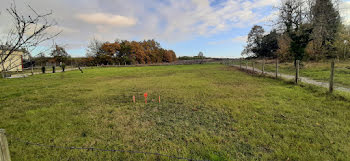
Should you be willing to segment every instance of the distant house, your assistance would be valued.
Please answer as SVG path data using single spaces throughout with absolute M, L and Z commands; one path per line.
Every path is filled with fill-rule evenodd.
M 4 68 L 0 63 L 0 71 L 6 70 L 4 71 L 23 71 L 23 58 L 25 54 L 25 50 L 16 50 L 7 58 L 4 64 Z M 2 57 L 4 59 L 9 52 L 10 51 L 3 47 L 1 48 L 0 49 L 0 62 Z

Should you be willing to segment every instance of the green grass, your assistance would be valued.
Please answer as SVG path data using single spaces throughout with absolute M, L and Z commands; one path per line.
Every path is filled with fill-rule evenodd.
M 49 149 L 24 144 L 12 139 L 17 137 L 37 143 L 50 145 L 146 151 L 197 159 L 222 160 L 350 160 L 350 96 L 344 93 L 326 94 L 324 90 L 309 86 L 296 86 L 290 83 L 262 77 L 255 77 L 226 66 L 215 64 L 205 65 L 168 66 L 86 69 L 82 75 L 79 71 L 41 75 L 20 79 L 0 79 L 0 127 L 6 129 L 11 136 L 9 145 L 12 159 L 17 160 L 172 160 L 168 158 L 149 155 L 114 152 L 102 152 L 94 151 Z M 148 92 L 150 103 L 144 105 L 143 92 Z M 137 104 L 132 103 L 132 95 L 137 96 Z M 161 96 L 161 103 L 151 102 Z

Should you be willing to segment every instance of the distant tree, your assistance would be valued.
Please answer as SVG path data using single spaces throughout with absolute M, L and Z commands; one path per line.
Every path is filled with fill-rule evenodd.
M 89 57 L 94 57 L 100 52 L 102 51 L 100 51 L 102 44 L 103 46 L 103 43 L 99 41 L 95 38 L 94 38 L 89 42 L 86 52 L 86 56 Z
M 283 28 L 290 39 L 290 51 L 294 57 L 294 61 L 303 59 L 305 54 L 305 49 L 311 40 L 310 36 L 313 30 L 312 26 L 309 22 L 310 16 L 310 12 L 308 12 L 309 6 L 302 0 L 282 0 L 281 4 L 279 7 L 279 17 L 278 21 L 279 25 Z
M 172 62 L 176 60 L 175 52 L 171 50 L 167 50 L 164 54 L 163 61 L 166 62 Z
M 123 63 L 130 64 L 132 63 L 131 55 L 131 51 L 132 47 L 130 42 L 125 40 L 123 40 L 122 42 L 121 40 L 120 46 L 120 50 L 118 54 L 118 59 L 120 63 L 125 64 Z M 146 61 L 150 61 L 146 58 L 144 58 L 146 63 L 148 62 Z
M 336 38 L 334 44 L 333 44 L 336 49 L 336 54 L 338 58 L 341 58 L 346 59 L 350 56 L 348 55 L 350 52 L 350 28 L 349 26 L 341 25 L 339 26 L 339 30 L 336 36 Z
M 156 49 L 157 51 L 157 42 L 156 44 L 154 40 L 143 40 L 145 41 L 141 42 L 142 48 L 143 46 L 143 51 L 145 55 L 143 58 L 144 58 L 145 65 L 146 64 L 150 64 L 152 61 L 151 56 L 153 52 L 155 52 Z
M 278 37 L 278 48 L 276 52 L 276 53 L 278 56 L 280 60 L 293 60 L 295 55 L 291 54 L 290 49 L 291 40 L 287 34 L 283 34 Z
M 172 61 L 170 62 L 175 62 L 177 60 L 176 55 L 176 54 L 173 50 L 169 50 L 170 53 L 172 57 Z
M 197 57 L 201 60 L 200 63 L 201 65 L 204 61 L 204 57 L 205 59 L 203 52 L 199 52 Z
M 264 34 L 265 31 L 264 31 L 263 27 L 262 27 L 258 25 L 254 25 L 251 30 L 249 34 L 248 35 L 247 44 L 245 47 L 244 51 L 242 52 L 242 56 L 254 56 L 263 55 L 261 52 L 261 47 Z
M 204 56 L 203 52 L 199 52 L 198 57 L 200 58 L 204 58 Z
M 134 63 L 141 64 L 145 64 L 145 60 L 147 60 L 146 58 L 146 54 L 144 50 L 142 45 L 139 43 L 135 41 L 131 42 L 131 56 L 134 61 L 135 59 Z
M 42 52 L 40 53 L 36 56 L 35 61 L 36 64 L 40 64 L 40 66 L 46 66 L 44 65 L 48 62 L 48 58 L 44 55 L 46 54 Z
M 145 40 L 140 42 L 134 41 L 121 40 L 117 40 L 113 43 L 105 42 L 106 43 L 101 43 L 95 40 L 93 40 L 88 47 L 87 54 L 91 60 L 92 57 L 96 63 L 101 64 L 112 64 L 116 63 L 125 64 L 147 64 L 165 62 L 169 62 L 176 61 L 176 55 L 174 51 L 169 51 L 162 48 L 159 43 L 154 40 Z
M 312 36 L 314 49 L 316 53 L 321 55 L 324 56 L 328 56 L 332 57 L 336 56 L 334 55 L 336 50 L 334 45 L 341 22 L 339 11 L 335 7 L 332 0 L 315 0 L 314 4 L 311 9 L 312 19 L 311 18 L 314 30 L 313 28 Z
M 100 60 L 99 62 L 103 64 L 114 64 L 118 62 L 118 60 L 117 58 L 120 51 L 121 46 L 120 45 L 118 42 L 110 43 L 106 42 L 101 46 L 100 51 L 97 55 L 98 59 Z
M 268 34 L 266 35 L 262 38 L 261 43 L 259 49 L 257 49 L 257 57 L 270 57 L 268 58 L 277 57 L 276 52 L 279 48 L 278 41 L 279 34 L 275 31 L 277 30 L 273 30 Z
M 65 63 L 66 61 L 69 57 L 69 55 L 63 47 L 56 45 L 55 46 L 53 50 L 52 49 L 51 56 L 54 58 L 55 62 L 56 63 Z

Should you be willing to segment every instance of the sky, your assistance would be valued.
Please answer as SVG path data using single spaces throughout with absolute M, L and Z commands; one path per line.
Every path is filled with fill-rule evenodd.
M 75 57 L 85 56 L 87 45 L 94 38 L 99 40 L 112 42 L 117 39 L 141 41 L 146 39 L 154 39 L 159 42 L 163 48 L 174 50 L 178 56 L 192 56 L 197 55 L 201 50 L 207 57 L 239 57 L 243 49 L 249 32 L 252 26 L 256 24 L 261 25 L 268 31 L 273 27 L 273 20 L 278 16 L 275 8 L 280 2 L 280 0 L 15 0 L 16 5 L 19 11 L 26 15 L 31 12 L 27 6 L 29 5 L 40 13 L 54 12 L 51 18 L 58 24 L 48 31 L 52 33 L 62 32 L 55 40 L 56 44 L 64 46 L 69 54 Z M 12 22 L 6 12 L 13 0 L 0 0 L 0 36 L 5 34 L 11 26 Z M 350 22 L 350 17 L 345 16 L 350 14 L 346 8 L 350 8 L 350 0 L 342 3 L 342 14 L 345 22 Z M 51 43 L 47 42 L 38 48 L 37 51 L 45 48 Z

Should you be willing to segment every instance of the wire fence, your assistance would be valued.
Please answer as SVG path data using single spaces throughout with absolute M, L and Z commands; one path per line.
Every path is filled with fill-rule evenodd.
M 26 145 L 36 146 L 38 147 L 50 149 L 55 149 L 74 150 L 83 150 L 92 151 L 111 152 L 117 152 L 124 153 L 137 154 L 152 155 L 156 156 L 165 157 L 173 159 L 181 160 L 196 161 L 210 161 L 208 160 L 199 160 L 190 158 L 174 156 L 172 155 L 167 155 L 155 152 L 146 152 L 131 150 L 112 149 L 104 149 L 92 147 L 74 147 L 76 146 L 69 147 L 52 145 L 48 145 L 41 143 L 35 143 L 22 139 L 18 138 L 8 134 L 9 133 L 5 133 L 5 136 L 9 138 L 10 141 L 16 141 L 20 143 L 22 143 Z
M 276 78 L 281 78 L 290 80 L 293 79 L 297 85 L 300 82 L 314 85 L 326 88 L 329 88 L 329 92 L 332 93 L 334 89 L 345 92 L 350 92 L 350 83 L 347 79 L 348 75 L 346 74 L 350 73 L 350 67 L 348 63 L 349 61 L 344 60 L 342 61 L 337 61 L 333 59 L 321 62 L 299 61 L 294 62 L 289 61 L 285 62 L 279 62 L 279 60 L 273 59 L 237 59 L 233 60 L 228 60 L 224 62 L 225 65 L 234 66 L 240 69 L 248 72 L 252 72 L 256 74 L 260 74 L 267 76 L 272 76 Z

